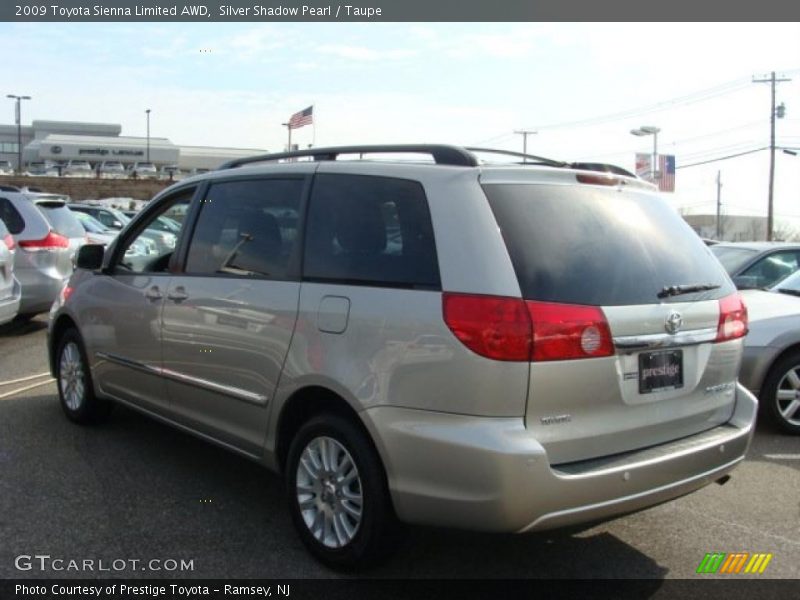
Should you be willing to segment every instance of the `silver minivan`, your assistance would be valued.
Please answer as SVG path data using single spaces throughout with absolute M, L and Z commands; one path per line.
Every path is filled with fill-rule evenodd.
M 19 316 L 28 317 L 48 310 L 73 270 L 73 260 L 79 247 L 85 243 L 85 232 L 75 216 L 67 209 L 63 198 L 53 194 L 45 194 L 4 192 L 0 194 L 0 217 L 14 238 L 17 247 L 15 259 L 15 274 L 22 287 L 22 294 L 19 310 Z
M 716 481 L 722 483 L 744 457 L 753 432 L 757 401 L 736 382 L 748 313 L 729 277 L 703 243 L 651 185 L 624 174 L 579 169 L 567 163 L 514 155 L 510 164 L 485 164 L 477 152 L 458 147 L 421 145 L 314 149 L 237 160 L 214 172 L 175 184 L 158 195 L 122 232 L 105 254 L 95 245 L 80 249 L 77 270 L 52 309 L 48 340 L 52 367 L 65 415 L 80 424 L 104 419 L 113 403 L 121 403 L 257 461 L 285 476 L 289 511 L 302 541 L 317 558 L 340 568 L 378 561 L 393 546 L 400 522 L 499 532 L 527 532 L 605 519 L 673 499 Z M 184 212 L 176 248 L 138 262 L 127 251 L 156 218 Z

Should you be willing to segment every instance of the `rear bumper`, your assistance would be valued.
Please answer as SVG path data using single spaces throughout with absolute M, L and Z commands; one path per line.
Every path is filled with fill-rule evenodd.
M 362 415 L 384 460 L 395 509 L 402 521 L 485 531 L 521 532 L 554 528 L 603 519 L 649 507 L 697 490 L 729 473 L 744 457 L 753 434 L 757 407 L 756 398 L 742 386 L 738 384 L 734 414 L 727 424 L 680 440 L 621 455 L 551 467 L 544 449 L 526 430 L 522 419 L 494 419 L 381 407 L 367 410 Z
M 0 325 L 4 324 L 14 319 L 14 317 L 18 314 L 21 298 L 21 287 L 17 279 L 15 277 L 11 295 L 4 298 L 0 298 Z

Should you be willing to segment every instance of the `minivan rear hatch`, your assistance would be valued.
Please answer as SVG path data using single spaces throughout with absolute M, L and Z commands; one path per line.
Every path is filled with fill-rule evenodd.
M 86 242 L 86 233 L 76 216 L 68 209 L 63 200 L 52 198 L 45 199 L 34 199 L 34 202 L 49 224 L 53 232 L 67 239 L 67 247 L 62 249 L 54 250 L 49 253 L 53 261 L 51 265 L 61 277 L 66 278 L 73 272 L 73 260 L 78 250 Z
M 526 178 L 518 181 L 482 176 L 481 182 L 503 236 L 533 323 L 533 344 L 525 425 L 545 447 L 552 465 L 627 452 L 688 436 L 726 422 L 732 415 L 735 383 L 741 358 L 745 316 L 733 283 L 705 245 L 664 198 L 637 185 L 595 185 L 575 183 L 534 183 Z

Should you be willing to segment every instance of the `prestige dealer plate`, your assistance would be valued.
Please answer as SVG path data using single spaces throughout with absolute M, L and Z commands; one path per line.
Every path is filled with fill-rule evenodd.
M 679 388 L 683 387 L 683 350 L 669 350 L 667 351 L 646 352 L 639 355 L 639 392 L 643 394 L 658 391 Z

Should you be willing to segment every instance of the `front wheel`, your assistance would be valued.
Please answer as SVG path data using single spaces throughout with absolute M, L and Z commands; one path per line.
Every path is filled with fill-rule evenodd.
M 395 544 L 398 525 L 393 511 L 382 465 L 368 438 L 357 426 L 342 417 L 331 415 L 322 415 L 312 419 L 302 426 L 292 442 L 287 459 L 286 473 L 288 501 L 293 521 L 303 542 L 315 557 L 332 567 L 346 569 L 374 565 L 389 554 Z
M 69 419 L 77 423 L 83 424 L 101 421 L 108 416 L 111 407 L 110 403 L 95 396 L 92 384 L 91 376 L 82 341 L 76 329 L 69 329 L 61 337 L 58 343 L 56 358 L 56 377 L 59 396 L 62 408 Z
M 776 426 L 783 431 L 791 434 L 800 435 L 800 352 L 794 352 L 782 358 L 772 366 L 766 378 L 760 394 L 760 401 L 766 417 Z

